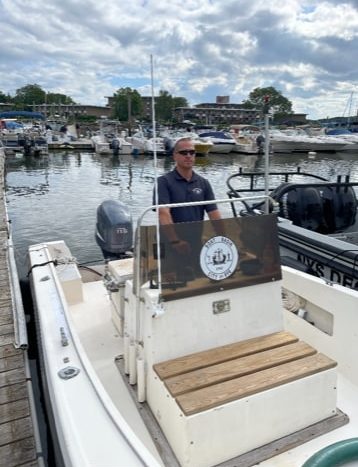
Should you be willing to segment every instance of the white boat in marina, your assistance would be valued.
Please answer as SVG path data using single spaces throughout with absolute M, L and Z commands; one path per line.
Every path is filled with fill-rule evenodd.
M 310 136 L 302 129 L 284 129 L 286 130 L 271 129 L 269 134 L 270 136 L 270 140 L 274 153 L 306 152 L 334 152 L 346 150 L 350 143 L 337 138 L 320 135 Z
M 264 143 L 265 139 L 260 128 L 258 126 L 241 124 L 239 125 L 231 125 L 230 129 L 230 133 L 235 140 L 236 144 L 233 150 L 235 152 L 245 154 L 262 154 L 264 150 Z
M 124 135 L 116 135 L 110 138 L 110 147 L 112 151 L 113 155 L 128 155 L 132 154 L 133 146 L 130 142 L 126 140 Z
M 212 142 L 199 137 L 199 135 L 193 131 L 176 131 L 172 132 L 167 132 L 163 134 L 164 139 L 168 154 L 171 153 L 177 141 L 184 138 L 190 138 L 193 142 L 196 153 L 199 156 L 207 156 L 212 150 L 214 145 Z
M 257 137 L 250 136 L 246 135 L 241 135 L 235 137 L 236 144 L 232 150 L 234 152 L 245 154 L 257 154 L 262 153 L 258 144 L 257 143 Z
M 236 145 L 235 139 L 228 133 L 221 131 L 217 131 L 211 130 L 209 131 L 198 132 L 199 137 L 205 141 L 210 141 L 213 145 L 212 149 L 211 147 L 211 152 L 214 153 L 228 154 L 235 149 Z
M 349 130 L 340 128 L 341 129 L 335 129 L 327 130 L 325 134 L 326 136 L 341 139 L 347 143 L 347 145 L 344 149 L 344 151 L 353 151 L 357 152 L 358 150 L 358 134 L 353 133 Z
M 128 136 L 126 139 L 132 144 L 133 148 L 137 153 L 142 154 L 153 154 L 155 150 L 158 155 L 165 154 L 166 150 L 164 138 L 158 136 L 154 137 L 146 137 L 141 129 L 139 131 L 135 132 L 132 136 Z
M 96 154 L 101 155 L 108 155 L 113 153 L 112 149 L 109 142 L 103 133 L 99 133 L 92 136 L 91 137 L 91 142 L 93 147 Z
M 165 143 L 164 138 L 163 138 L 159 136 L 155 136 L 157 137 L 152 137 L 148 138 L 145 142 L 144 152 L 147 154 L 153 155 L 155 151 L 159 155 L 164 155 L 166 152 Z
M 280 266 L 276 219 L 274 215 L 256 216 L 174 225 L 179 238 L 185 232 L 201 236 L 201 241 L 185 261 L 166 239 L 165 227 L 143 226 L 144 215 L 138 220 L 135 255 L 131 255 L 131 219 L 120 204 L 116 216 L 114 201 L 98 209 L 97 227 L 99 243 L 104 251 L 118 257 L 108 262 L 102 277 L 96 272 L 86 277 L 63 241 L 36 244 L 29 249 L 31 287 L 37 316 L 44 383 L 53 434 L 57 442 L 59 460 L 66 466 L 90 466 L 123 467 L 139 465 L 152 466 L 247 466 L 312 466 L 312 456 L 338 459 L 357 460 L 358 402 L 358 370 L 356 365 L 358 292 L 322 280 L 291 268 Z

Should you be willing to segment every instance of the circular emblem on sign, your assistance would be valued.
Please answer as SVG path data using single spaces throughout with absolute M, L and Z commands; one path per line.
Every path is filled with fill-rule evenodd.
M 208 278 L 219 281 L 231 276 L 235 272 L 239 258 L 239 254 L 235 244 L 229 238 L 222 236 L 216 236 L 207 241 L 202 247 L 200 255 L 200 265 L 203 272 Z

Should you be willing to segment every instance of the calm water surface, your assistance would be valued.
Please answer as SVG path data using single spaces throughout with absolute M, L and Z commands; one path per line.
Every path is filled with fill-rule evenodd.
M 153 158 L 142 156 L 121 156 L 117 158 L 98 156 L 92 153 L 56 152 L 41 158 L 25 157 L 21 158 L 7 157 L 6 194 L 20 278 L 24 277 L 28 269 L 26 258 L 28 246 L 39 242 L 63 239 L 69 246 L 73 255 L 82 263 L 102 260 L 101 252 L 94 239 L 96 216 L 96 209 L 103 200 L 110 199 L 120 200 L 129 206 L 134 220 L 151 204 L 155 172 Z M 358 154 L 318 154 L 314 156 L 305 154 L 277 154 L 270 156 L 270 170 L 295 170 L 299 165 L 304 171 L 314 173 L 335 181 L 337 175 L 350 175 L 352 181 L 358 181 Z M 197 158 L 196 170 L 211 181 L 217 198 L 227 198 L 226 180 L 232 174 L 238 171 L 240 167 L 264 170 L 264 159 L 260 157 L 234 154 L 224 155 L 213 154 L 205 158 Z M 157 171 L 159 175 L 173 168 L 173 163 L 170 157 L 158 158 Z M 223 216 L 231 216 L 230 206 L 220 205 Z M 145 224 L 154 223 L 154 216 L 151 212 L 145 219 Z

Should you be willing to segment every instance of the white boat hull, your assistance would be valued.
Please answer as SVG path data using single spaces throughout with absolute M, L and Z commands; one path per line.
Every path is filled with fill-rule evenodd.
M 283 267 L 283 280 L 268 280 L 273 270 L 264 273 L 265 282 L 255 284 L 255 278 L 241 273 L 242 279 L 249 282 L 241 287 L 189 296 L 184 295 L 196 282 L 183 291 L 184 297 L 166 301 L 162 306 L 157 304 L 158 290 L 144 283 L 139 297 L 134 292 L 131 258 L 108 263 L 108 271 L 115 287 L 111 293 L 100 280 L 83 280 L 76 265 L 71 260 L 71 254 L 62 241 L 30 247 L 32 291 L 38 317 L 43 368 L 60 449 L 66 466 L 93 466 L 178 465 L 175 457 L 162 459 L 150 435 L 150 430 L 140 416 L 139 403 L 134 404 L 126 386 L 136 384 L 139 401 L 146 401 L 182 466 L 213 466 L 230 458 L 242 455 L 267 443 L 332 416 L 336 413 L 336 392 L 338 387 L 338 407 L 349 415 L 352 422 L 276 456 L 274 448 L 268 459 L 264 456 L 259 459 L 262 466 L 301 465 L 316 451 L 334 442 L 354 436 L 358 429 L 358 374 L 356 366 L 358 292 L 342 287 L 328 285 L 319 279 L 289 268 Z M 336 367 L 274 387 L 189 415 L 184 414 L 168 391 L 168 384 L 163 384 L 154 365 L 197 352 L 204 352 L 247 339 L 288 330 L 338 363 L 338 386 L 336 386 Z M 117 358 L 123 359 L 123 373 L 128 380 L 126 385 L 116 363 Z M 285 290 L 285 301 L 281 302 L 281 285 Z M 167 444 L 167 455 L 173 456 Z M 207 286 L 215 287 L 212 280 Z M 249 465 L 237 461 L 236 465 Z

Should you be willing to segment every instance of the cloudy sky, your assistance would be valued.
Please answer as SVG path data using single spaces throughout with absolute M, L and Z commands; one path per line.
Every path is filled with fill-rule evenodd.
M 186 97 L 190 105 L 206 102 L 215 102 L 216 95 L 229 95 L 232 103 L 241 103 L 255 87 L 273 86 L 292 102 L 294 111 L 306 113 L 311 119 L 356 114 L 358 99 L 358 0 L 126 0 L 0 0 L 0 91 L 14 95 L 17 89 L 28 84 L 39 84 L 46 92 L 58 92 L 71 96 L 77 103 L 106 105 L 105 96 L 110 96 L 121 87 L 135 88 L 143 95 L 151 95 L 151 56 L 153 60 L 155 90 L 164 89 L 173 95 Z

